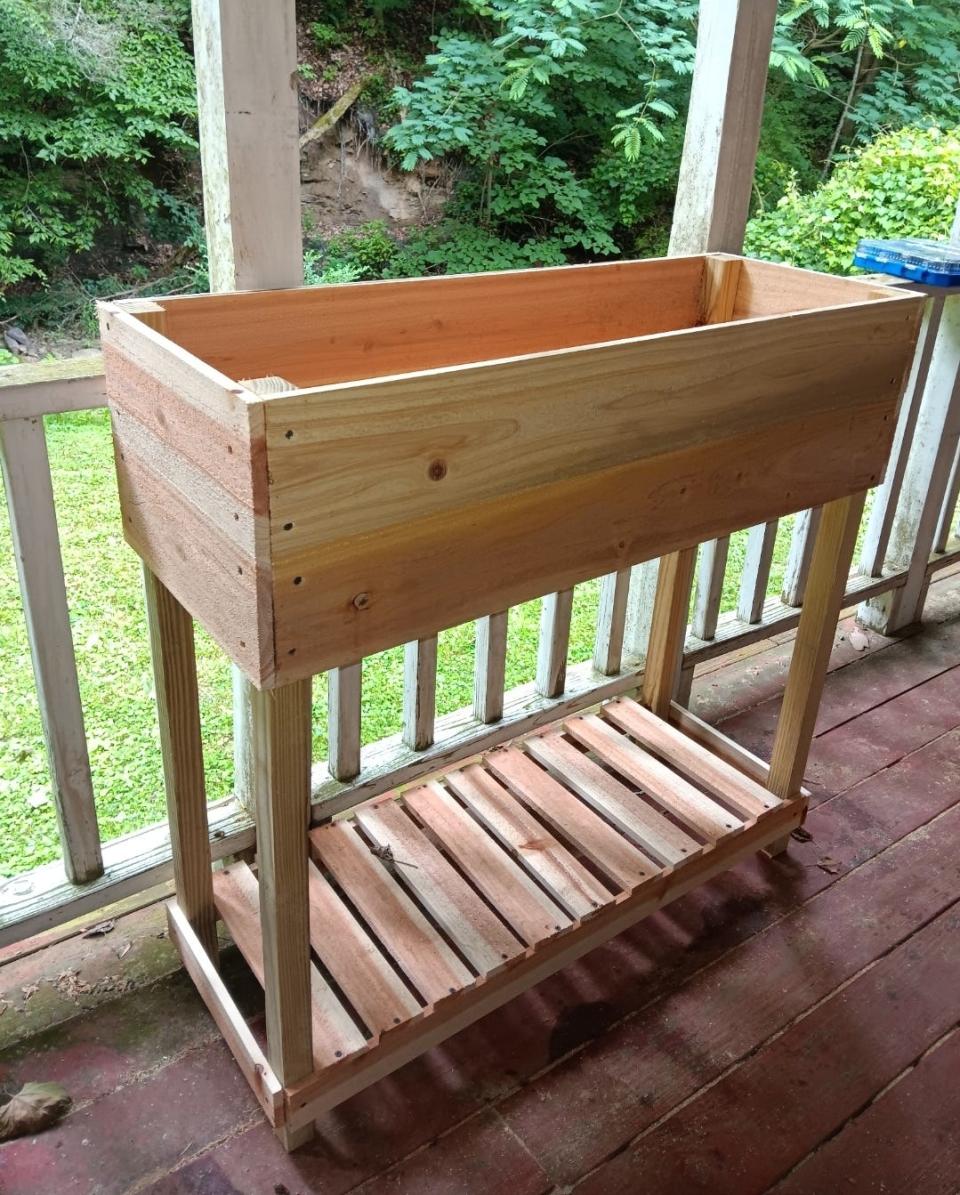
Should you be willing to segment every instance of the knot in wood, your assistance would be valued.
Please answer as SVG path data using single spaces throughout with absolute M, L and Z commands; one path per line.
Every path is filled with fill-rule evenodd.
M 428 471 L 428 475 L 432 481 L 440 481 L 446 476 L 447 470 L 447 466 L 445 462 L 439 458 L 431 462 Z

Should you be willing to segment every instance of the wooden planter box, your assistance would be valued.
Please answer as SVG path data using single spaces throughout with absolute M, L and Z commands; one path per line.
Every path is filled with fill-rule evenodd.
M 170 906 L 171 936 L 268 1117 L 289 1148 L 308 1138 L 316 1116 L 711 876 L 763 847 L 779 852 L 806 812 L 800 783 L 866 489 L 881 478 L 918 329 L 922 299 L 883 287 L 719 255 L 482 276 L 103 305 L 103 338 L 125 532 L 148 566 L 147 586 L 178 897 Z M 300 678 L 663 553 L 641 704 L 624 697 L 358 807 L 350 817 L 309 831 L 310 686 Z M 669 701 L 687 617 L 692 544 L 811 505 L 824 505 L 770 769 Z M 258 703 L 257 872 L 239 861 L 211 876 L 191 613 L 265 692 Z M 263 1051 L 216 972 L 216 919 L 222 920 L 265 989 L 267 1049 Z
M 125 533 L 152 571 L 258 686 L 266 689 L 730 530 L 870 487 L 881 478 L 920 316 L 921 298 L 886 287 L 722 255 L 470 276 L 102 304 L 102 333 Z

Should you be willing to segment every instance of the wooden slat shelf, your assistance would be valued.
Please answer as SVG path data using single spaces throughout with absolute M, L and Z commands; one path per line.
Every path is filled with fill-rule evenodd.
M 704 746 L 631 700 L 623 697 L 584 717 L 570 718 L 402 793 L 393 791 L 356 808 L 349 818 L 309 831 L 309 899 L 314 1073 L 265 1106 L 275 1123 L 294 1131 L 334 1104 L 443 1039 L 683 892 L 784 835 L 801 822 L 805 799 L 783 801 Z M 213 876 L 216 911 L 262 985 L 264 974 L 257 879 L 248 864 L 238 861 Z M 264 1066 L 241 1058 L 246 1074 Z M 236 1010 L 219 1010 L 221 1019 L 237 1019 Z

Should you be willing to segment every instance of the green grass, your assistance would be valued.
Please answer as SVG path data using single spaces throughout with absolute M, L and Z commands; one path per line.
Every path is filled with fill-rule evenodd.
M 47 419 L 47 431 L 72 624 L 101 834 L 105 840 L 155 822 L 166 815 L 138 559 L 122 540 L 107 414 L 97 410 Z M 0 527 L 0 876 L 13 875 L 58 857 L 59 845 L 40 721 L 5 509 Z M 215 644 L 198 628 L 197 651 L 209 799 L 225 797 L 232 789 L 231 686 L 229 665 Z M 364 744 L 400 730 L 404 650 L 397 648 L 368 659 L 364 664 L 362 725 Z M 468 705 L 472 699 L 474 627 L 471 623 L 440 634 L 436 700 L 440 714 Z M 506 679 L 508 689 L 534 677 L 540 602 L 532 602 L 511 610 Z M 588 659 L 592 652 L 599 583 L 591 581 L 576 588 L 569 657 L 573 663 Z M 734 608 L 747 533 L 732 537 L 722 610 Z M 315 759 L 326 756 L 326 681 L 320 676 L 314 686 Z M 778 536 L 769 592 L 780 590 L 789 543 L 789 520 L 782 521 Z

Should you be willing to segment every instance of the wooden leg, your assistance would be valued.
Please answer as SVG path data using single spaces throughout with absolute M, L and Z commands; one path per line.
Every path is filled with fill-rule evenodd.
M 689 608 L 691 586 L 697 551 L 695 546 L 663 557 L 660 562 L 643 683 L 643 702 L 652 712 L 663 718 L 667 717 L 679 681 Z
M 866 494 L 862 492 L 824 505 L 815 542 L 799 625 L 772 752 L 768 788 L 782 798 L 792 798 L 799 794 L 813 733 Z
M 763 853 L 772 858 L 776 857 L 787 852 L 791 839 L 789 834 L 770 843 L 764 848 Z
M 216 916 L 213 898 L 211 868 L 193 626 L 191 616 L 145 565 L 144 581 L 149 632 L 153 664 L 174 874 L 178 903 L 212 961 L 218 962 Z
M 307 877 L 311 750 L 311 683 L 309 679 L 257 694 L 257 700 L 263 703 L 262 715 L 253 720 L 261 729 L 259 769 L 262 778 L 256 794 L 260 911 L 263 957 L 268 1060 L 281 1083 L 287 1087 L 312 1073 L 311 999 Z M 300 1131 L 291 1137 L 291 1149 L 310 1137 Z
M 287 1152 L 294 1151 L 311 1140 L 315 1134 L 315 1125 L 313 1121 L 295 1129 L 283 1124 L 278 1131 L 278 1137 Z

